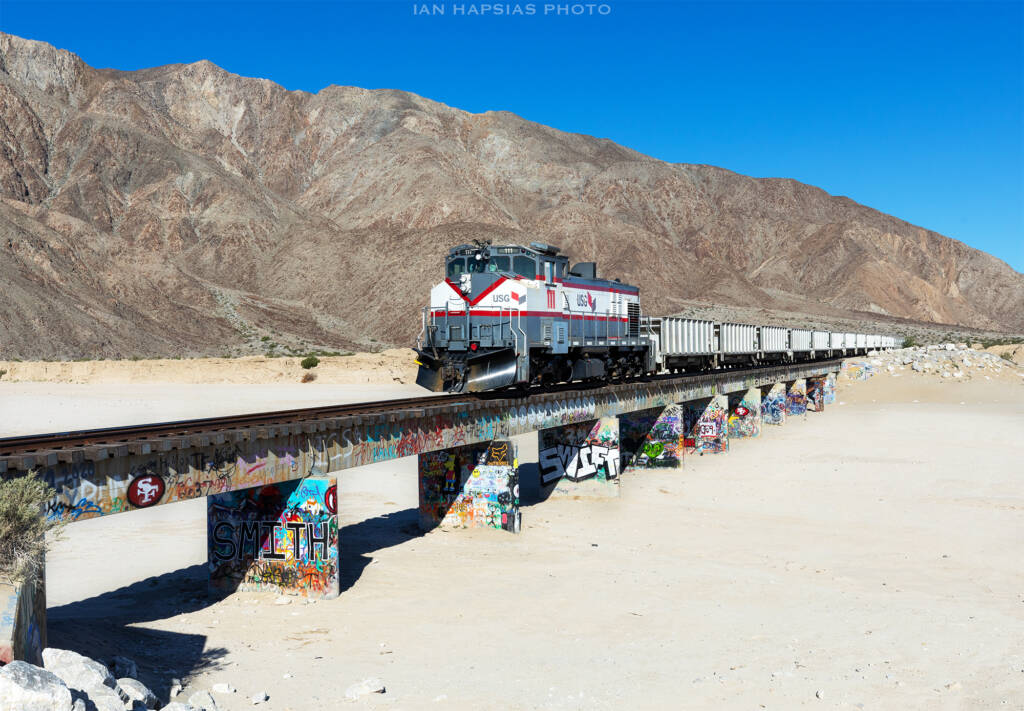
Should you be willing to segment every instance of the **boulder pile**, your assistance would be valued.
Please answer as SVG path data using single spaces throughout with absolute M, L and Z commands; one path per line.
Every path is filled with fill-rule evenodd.
M 992 379 L 996 377 L 1017 376 L 1024 377 L 1024 370 L 1020 366 L 993 353 L 981 350 L 979 346 L 948 343 L 869 353 L 866 359 L 850 359 L 850 364 L 862 360 L 879 372 L 936 376 L 943 379 L 968 381 L 974 378 Z
M 164 705 L 147 686 L 135 678 L 138 674 L 137 664 L 126 657 L 115 656 L 106 664 L 69 650 L 47 648 L 42 652 L 43 668 L 23 661 L 15 661 L 0 668 L 0 711 L 150 711 L 158 709 L 165 711 L 218 711 L 218 706 L 210 691 L 197 691 L 190 696 L 187 703 L 172 700 Z M 213 684 L 212 692 L 225 695 L 236 693 L 236 689 L 228 683 Z M 171 679 L 170 694 L 171 700 L 182 692 L 181 680 Z M 258 705 L 270 699 L 266 692 L 260 691 L 249 699 L 252 705 Z
M 116 678 L 108 666 L 72 651 L 48 648 L 42 652 L 43 668 L 21 661 L 14 661 L 0 669 L 0 711 L 146 711 L 160 708 L 160 703 L 154 693 L 141 682 L 128 676 Z M 120 673 L 138 673 L 134 663 L 122 657 L 116 657 L 111 664 Z

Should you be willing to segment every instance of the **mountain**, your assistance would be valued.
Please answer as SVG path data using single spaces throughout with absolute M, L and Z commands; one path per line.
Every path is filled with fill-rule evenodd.
M 287 90 L 269 81 L 234 76 L 206 61 L 127 72 L 92 68 L 71 52 L 8 35 L 0 38 L 0 358 L 213 354 L 267 349 L 269 343 L 341 348 L 410 343 L 417 333 L 430 285 L 441 279 L 442 256 L 451 245 L 477 238 L 554 243 L 579 261 L 598 261 L 600 273 L 641 285 L 646 313 L 671 313 L 688 300 L 816 313 L 871 314 L 1024 332 L 1024 277 L 997 259 L 954 240 L 790 179 L 755 179 L 712 166 L 665 163 L 602 139 L 558 131 L 502 111 L 474 115 L 409 93 L 331 86 L 315 94 Z

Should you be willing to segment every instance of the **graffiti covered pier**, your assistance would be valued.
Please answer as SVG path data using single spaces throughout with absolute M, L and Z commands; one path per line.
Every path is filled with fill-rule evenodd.
M 569 424 L 581 424 L 626 413 L 660 408 L 776 383 L 823 376 L 838 369 L 839 360 L 638 381 L 589 389 L 577 387 L 507 399 L 469 395 L 429 397 L 145 426 L 0 440 L 0 476 L 18 476 L 35 469 L 56 492 L 45 511 L 49 517 L 73 521 L 300 479 L 382 461 L 500 439 Z

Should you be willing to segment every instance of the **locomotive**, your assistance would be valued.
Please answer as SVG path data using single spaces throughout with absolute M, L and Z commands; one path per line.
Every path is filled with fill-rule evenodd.
M 668 317 L 647 318 L 642 315 L 638 288 L 615 279 L 599 279 L 595 262 L 570 263 L 559 248 L 543 243 L 499 245 L 478 241 L 451 248 L 445 260 L 445 280 L 432 287 L 429 306 L 424 308 L 422 326 L 416 347 L 419 385 L 436 392 L 474 392 L 576 381 L 614 381 L 654 374 L 808 360 L 866 352 L 870 349 L 899 346 L 896 338 Z
M 423 326 L 416 350 L 420 367 L 417 383 L 433 391 L 474 392 L 496 389 L 516 384 L 536 384 L 639 376 L 653 367 L 648 340 L 640 336 L 639 288 L 616 280 L 598 279 L 596 264 L 588 261 L 571 266 L 557 247 L 541 243 L 496 246 L 481 242 L 451 248 L 445 262 L 446 278 L 431 289 L 430 306 L 424 310 Z

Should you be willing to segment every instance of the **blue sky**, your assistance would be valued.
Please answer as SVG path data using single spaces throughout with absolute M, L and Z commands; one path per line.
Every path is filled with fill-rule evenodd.
M 572 1 L 533 2 L 534 15 L 496 15 L 483 8 L 516 3 L 440 2 L 444 15 L 414 13 L 421 3 L 387 0 L 360 2 L 70 2 L 0 0 L 0 29 L 74 51 L 92 66 L 128 69 L 207 59 L 237 74 L 269 78 L 291 89 L 316 91 L 330 84 L 403 89 L 470 111 L 507 110 L 559 129 L 601 136 L 667 161 L 712 164 L 757 177 L 793 177 L 989 251 L 1024 273 L 1024 3 L 836 2 L 655 2 L 616 0 L 583 3 L 584 15 L 559 15 L 545 6 L 572 5 Z

